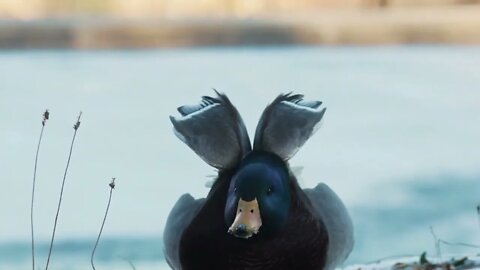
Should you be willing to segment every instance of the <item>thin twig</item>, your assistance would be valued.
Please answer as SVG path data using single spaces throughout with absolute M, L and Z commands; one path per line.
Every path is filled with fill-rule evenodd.
M 472 248 L 476 248 L 476 249 L 480 248 L 480 245 L 471 244 L 467 243 L 459 242 L 450 242 L 440 239 L 439 242 L 446 245 L 453 246 L 462 246 Z
M 108 202 L 103 220 L 98 236 L 91 255 L 91 265 L 94 270 L 96 270 L 95 266 L 94 265 L 94 256 L 100 239 L 106 220 L 109 210 L 112 197 L 113 191 L 115 187 L 115 177 L 113 177 L 112 180 L 109 185 L 110 189 L 109 199 Z
M 434 230 L 433 226 L 430 226 L 430 230 L 433 237 L 435 241 L 435 245 L 437 258 L 441 259 L 441 252 L 440 241 L 436 235 L 434 231 Z
M 478 220 L 479 229 L 480 227 L 480 204 L 478 204 L 476 208 L 477 212 Z
M 119 258 L 127 262 L 128 262 L 128 263 L 133 270 L 136 270 L 136 268 L 133 262 L 129 259 L 128 258 L 119 256 Z
M 131 266 L 133 270 L 136 270 L 136 268 L 134 264 L 133 265 L 132 261 L 128 260 L 129 265 Z
M 432 235 L 435 239 L 437 251 L 437 257 L 439 252 L 441 257 L 440 246 L 440 244 L 442 244 L 450 246 L 460 246 L 472 248 L 476 248 L 476 249 L 480 248 L 480 245 L 470 244 L 471 243 L 455 242 L 451 242 L 443 240 L 444 239 L 437 238 L 433 229 L 433 226 L 430 227 Z
M 58 218 L 62 200 L 65 182 L 70 162 L 73 149 L 73 147 L 77 132 L 80 125 L 80 120 L 82 113 L 81 111 L 74 126 L 74 133 L 71 144 L 68 158 L 63 178 L 62 183 L 59 200 L 56 214 L 55 219 L 52 235 L 46 266 L 46 270 L 48 269 L 50 259 L 54 241 L 56 230 Z
M 32 188 L 30 216 L 31 230 L 31 242 L 32 264 L 32 270 L 35 270 L 35 252 L 34 248 L 35 244 L 34 241 L 34 216 L 33 218 L 34 208 L 35 190 L 36 178 L 37 166 L 39 154 L 40 147 L 43 135 L 43 133 L 46 122 L 49 118 L 49 112 L 47 109 L 43 114 L 42 126 L 37 146 L 34 168 L 33 179 Z

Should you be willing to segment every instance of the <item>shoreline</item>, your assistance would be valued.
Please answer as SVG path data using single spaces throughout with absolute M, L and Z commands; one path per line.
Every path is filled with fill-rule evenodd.
M 0 48 L 5 49 L 63 48 L 74 49 L 135 49 L 210 46 L 260 45 L 356 45 L 421 44 L 450 44 L 469 45 L 480 44 L 480 6 L 464 6 L 455 8 L 373 9 L 325 10 L 295 15 L 258 16 L 245 18 L 220 17 L 172 19 L 158 18 L 81 17 L 43 18 L 24 20 L 4 19 L 0 21 Z

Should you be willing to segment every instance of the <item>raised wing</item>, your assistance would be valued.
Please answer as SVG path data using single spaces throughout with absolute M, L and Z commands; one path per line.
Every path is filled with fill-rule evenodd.
M 296 153 L 303 145 L 315 132 L 318 128 L 325 112 L 326 108 L 320 109 L 322 102 L 318 101 L 303 101 L 303 95 L 289 93 L 278 96 L 264 111 L 257 127 L 255 135 L 254 146 L 254 150 L 261 150 L 275 153 L 286 161 L 293 157 Z
M 190 223 L 204 203 L 206 199 L 200 199 L 196 200 L 189 194 L 184 194 L 179 199 L 169 214 L 163 236 L 164 246 L 164 252 L 166 260 L 172 269 L 181 269 L 181 266 L 179 258 L 179 249 L 181 237 L 185 229 Z
M 183 106 L 178 108 L 181 116 L 177 117 L 170 116 L 176 136 L 185 143 L 198 155 L 206 162 L 217 169 L 227 169 L 236 166 L 247 153 L 251 151 L 251 146 L 247 131 L 241 117 L 226 95 L 218 93 L 216 90 L 217 97 L 203 96 L 200 104 Z
M 305 189 L 304 191 L 309 199 L 313 207 L 314 214 L 323 221 L 327 229 L 329 240 L 329 245 L 325 270 L 332 270 L 340 266 L 347 258 L 353 248 L 354 242 L 354 237 L 353 224 L 349 214 L 345 206 L 339 197 L 325 184 L 321 183 L 312 189 Z

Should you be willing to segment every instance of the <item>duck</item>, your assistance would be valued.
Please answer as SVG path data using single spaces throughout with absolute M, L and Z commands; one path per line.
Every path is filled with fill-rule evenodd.
M 171 268 L 177 270 L 210 270 L 271 269 L 279 270 L 296 269 L 307 270 L 334 269 L 342 265 L 352 251 L 354 243 L 353 223 L 346 207 L 337 194 L 326 183 L 320 183 L 314 188 L 302 188 L 290 165 L 289 161 L 319 128 L 326 110 L 320 101 L 306 101 L 303 95 L 290 93 L 280 94 L 264 110 L 258 123 L 252 145 L 243 121 L 238 111 L 226 95 L 215 90 L 215 96 L 203 96 L 199 104 L 178 107 L 179 116 L 170 116 L 175 135 L 209 165 L 219 171 L 206 197 L 196 199 L 188 193 L 182 195 L 174 205 L 166 221 L 163 237 L 165 259 Z

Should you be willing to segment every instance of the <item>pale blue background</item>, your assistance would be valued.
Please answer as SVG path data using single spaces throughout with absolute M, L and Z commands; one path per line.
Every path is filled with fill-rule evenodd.
M 131 259 L 144 270 L 162 263 L 161 235 L 169 210 L 181 194 L 189 192 L 197 196 L 206 196 L 205 181 L 215 172 L 173 135 L 168 117 L 182 104 L 198 102 L 201 95 L 213 94 L 212 88 L 226 92 L 243 116 L 252 137 L 260 112 L 279 93 L 293 91 L 305 94 L 307 99 L 323 100 L 327 109 L 324 125 L 291 162 L 293 166 L 305 166 L 301 181 L 303 186 L 310 187 L 325 181 L 343 198 L 355 220 L 357 244 L 349 262 L 364 262 L 391 255 L 418 254 L 425 250 L 434 253 L 434 244 L 428 228 L 432 225 L 438 235 L 446 240 L 480 243 L 480 230 L 475 210 L 480 201 L 480 47 L 415 46 L 411 47 L 250 47 L 128 51 L 1 51 L 0 56 L 0 249 L 0 260 L 13 265 L 29 262 L 29 207 L 35 148 L 40 130 L 41 114 L 46 107 L 51 111 L 51 119 L 47 124 L 40 156 L 37 184 L 36 231 L 41 253 L 51 232 L 61 181 L 76 118 L 81 109 L 83 114 L 67 181 L 57 234 L 58 243 L 75 246 L 70 253 L 57 251 L 53 258 L 53 267 L 72 270 L 60 262 L 89 265 L 88 254 L 98 231 L 107 200 L 109 177 L 117 176 L 117 185 L 99 254 L 103 254 L 106 264 L 117 263 L 128 266 L 124 259 Z M 479 251 L 459 248 L 444 248 L 448 252 Z M 37 259 L 43 264 L 45 253 Z M 116 246 L 121 250 L 111 255 Z

